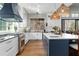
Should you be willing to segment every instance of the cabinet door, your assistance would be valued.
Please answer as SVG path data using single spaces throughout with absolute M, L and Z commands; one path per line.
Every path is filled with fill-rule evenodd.
M 4 46 L 0 44 L 0 56 L 6 56 L 7 55 L 6 50 L 7 47 L 4 47 Z
M 10 39 L 10 40 L 5 41 L 1 43 L 0 44 L 0 56 L 3 56 L 1 55 L 6 56 L 7 55 L 7 51 L 14 43 L 13 44 L 14 40 Z
M 29 39 L 34 40 L 39 39 L 37 37 L 37 33 L 29 33 L 29 37 L 28 35 Z
M 17 46 L 17 49 L 18 47 L 18 37 L 13 37 L 15 38 L 11 38 L 10 40 L 5 41 L 1 43 L 0 44 L 0 56 L 4 55 L 3 56 L 11 55 L 11 53 L 14 53 L 14 55 L 17 53 L 13 52 L 12 50 L 10 54 L 9 51 L 13 49 L 13 47 Z M 18 52 L 18 49 L 17 50 L 13 50 L 16 51 Z
M 18 52 L 18 38 L 16 37 L 12 39 L 15 41 L 14 44 L 12 42 L 13 46 L 12 44 L 11 46 L 7 51 L 7 55 L 10 56 L 15 56 Z
M 37 40 L 41 39 L 42 39 L 42 33 L 32 33 L 31 37 L 32 35 L 32 39 L 36 39 L 34 40 L 39 39 Z
M 30 40 L 42 39 L 42 33 L 26 33 L 26 38 L 25 36 L 26 40 L 32 39 Z
M 13 46 L 7 50 L 7 56 L 16 56 L 16 55 L 18 52 L 18 43 L 16 42 L 14 46 Z
M 32 39 L 34 39 L 34 34 L 32 33 L 26 33 L 25 35 L 25 39 L 26 41 Z
M 41 40 L 42 38 L 42 33 L 37 33 L 36 37 L 37 35 L 37 39 Z
M 68 40 L 64 40 L 58 39 L 60 40 L 50 40 L 49 43 L 49 55 L 52 56 L 68 56 L 68 52 L 69 48 L 68 50 L 69 45 L 68 41 L 69 42 Z

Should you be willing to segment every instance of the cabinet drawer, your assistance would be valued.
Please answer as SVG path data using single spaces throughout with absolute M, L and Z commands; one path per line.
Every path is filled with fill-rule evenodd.
M 14 45 L 13 43 L 13 47 L 12 45 L 7 52 L 7 56 L 15 56 L 18 52 L 18 41 L 16 41 Z
M 12 44 L 8 44 L 6 40 L 6 42 L 1 43 L 0 48 L 0 53 L 1 51 L 6 53 L 6 49 L 7 50 L 12 46 L 14 45 Z M 7 41 L 9 42 L 10 42 L 12 41 Z
M 13 44 L 18 41 L 18 38 L 16 37 L 14 38 L 13 38 L 9 40 L 5 41 L 1 43 L 0 42 L 0 47 L 4 46 L 5 48 L 7 46 L 8 49 L 8 45 L 9 46 Z
M 6 56 L 8 54 L 4 51 L 0 51 L 0 56 Z
M 13 49 L 13 47 L 17 46 L 18 49 L 18 37 L 14 37 L 16 38 L 13 38 L 4 42 L 0 43 L 0 56 L 2 55 L 6 56 L 4 55 L 7 55 L 8 52 Z
M 12 47 L 8 50 L 7 55 L 8 56 L 15 56 L 18 52 L 18 45 L 17 47 L 16 45 Z
M 8 45 L 11 43 L 12 43 L 13 40 L 11 39 L 6 41 L 5 41 L 1 43 L 0 42 L 0 47 Z
M 10 45 L 6 46 L 1 46 L 0 49 L 0 57 L 1 55 L 6 56 L 9 51 L 13 48 L 13 45 Z

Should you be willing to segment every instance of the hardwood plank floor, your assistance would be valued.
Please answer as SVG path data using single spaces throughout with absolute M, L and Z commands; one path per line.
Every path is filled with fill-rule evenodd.
M 24 51 L 18 56 L 46 56 L 47 55 L 47 51 L 44 49 L 43 42 L 42 40 L 30 40 L 25 47 Z

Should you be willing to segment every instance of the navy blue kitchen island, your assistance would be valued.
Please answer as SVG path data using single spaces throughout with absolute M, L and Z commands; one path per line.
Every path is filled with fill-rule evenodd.
M 69 40 L 49 40 L 49 56 L 68 56 L 69 52 L 68 54 L 69 50 Z
M 69 42 L 70 38 L 64 36 L 64 38 L 59 35 L 53 35 L 52 33 L 52 36 L 49 34 L 43 34 L 44 47 L 47 51 L 48 52 L 48 56 L 69 56 Z M 78 37 L 76 36 L 71 38 L 72 39 L 73 38 L 74 39 L 78 39 Z M 51 37 L 49 37 L 50 35 Z M 69 37 L 70 37 L 70 36 L 69 35 Z

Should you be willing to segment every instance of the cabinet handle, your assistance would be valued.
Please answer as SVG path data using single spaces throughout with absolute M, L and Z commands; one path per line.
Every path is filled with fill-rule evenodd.
M 6 52 L 10 51 L 13 47 L 10 47 L 10 48 L 6 50 Z

